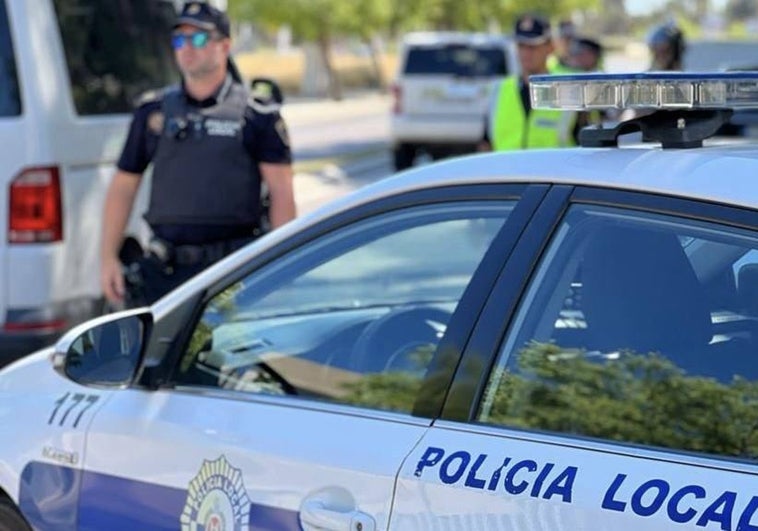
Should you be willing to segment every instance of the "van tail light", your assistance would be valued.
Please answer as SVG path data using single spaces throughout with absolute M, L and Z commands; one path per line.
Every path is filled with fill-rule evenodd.
M 8 242 L 13 243 L 47 243 L 61 241 L 63 236 L 60 179 L 59 168 L 55 166 L 26 168 L 14 178 L 10 185 L 9 196 L 9 219 Z
M 392 112 L 395 114 L 400 114 L 402 111 L 402 101 L 401 103 L 402 95 L 402 89 L 399 83 L 395 83 L 391 85 L 392 103 Z

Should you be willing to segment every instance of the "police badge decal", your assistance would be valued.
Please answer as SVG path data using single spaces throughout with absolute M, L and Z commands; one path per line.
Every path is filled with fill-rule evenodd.
M 205 460 L 199 472 L 190 483 L 182 515 L 180 519 L 182 531 L 249 531 L 249 515 L 251 502 L 245 489 L 241 470 L 230 465 L 224 455 L 213 461 Z

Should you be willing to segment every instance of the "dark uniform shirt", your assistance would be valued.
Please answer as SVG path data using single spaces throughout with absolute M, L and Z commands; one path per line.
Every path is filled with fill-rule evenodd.
M 143 174 L 155 155 L 163 128 L 162 99 L 162 91 L 157 91 L 144 96 L 141 103 L 134 113 L 130 129 L 124 147 L 117 165 L 119 169 L 129 173 Z M 291 163 L 292 158 L 285 124 L 278 111 L 256 106 L 249 104 L 245 111 L 243 130 L 243 143 L 253 160 L 259 162 L 281 164 Z M 152 226 L 156 236 L 178 244 L 198 244 L 233 238 L 243 238 L 251 235 L 252 228 L 193 225 L 172 225 Z M 189 107 L 204 108 L 215 105 L 232 78 L 228 78 L 213 96 L 200 101 L 183 92 Z

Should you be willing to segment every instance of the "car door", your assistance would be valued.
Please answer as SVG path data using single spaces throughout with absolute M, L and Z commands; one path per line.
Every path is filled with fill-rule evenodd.
M 438 413 L 460 349 L 448 337 L 465 338 L 503 263 L 547 187 L 487 186 L 426 190 L 380 201 L 339 217 L 340 222 L 319 228 L 259 267 L 239 271 L 212 287 L 193 317 L 184 324 L 158 371 L 164 371 L 159 389 L 132 388 L 116 392 L 90 424 L 79 505 L 79 529 L 334 529 L 356 530 L 387 529 L 397 470 Z M 438 350 L 445 350 L 446 361 L 440 364 Z M 432 383 L 426 369 L 434 366 Z
M 401 468 L 390 529 L 612 530 L 755 529 L 758 525 L 758 435 L 754 426 L 758 413 L 758 336 L 755 297 L 758 275 L 758 215 L 754 212 L 652 195 L 577 188 L 567 211 L 553 210 L 560 223 L 532 223 L 533 234 L 525 233 L 492 293 L 461 362 L 443 414 L 425 434 Z M 524 289 L 514 287 L 513 278 L 530 278 Z

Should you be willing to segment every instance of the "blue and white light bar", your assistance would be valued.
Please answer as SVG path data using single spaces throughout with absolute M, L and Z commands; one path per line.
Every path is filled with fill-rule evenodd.
M 691 72 L 656 72 L 621 74 L 575 74 L 530 76 L 530 86 L 533 108 L 575 110 L 614 109 L 683 109 L 758 108 L 758 72 L 695 73 Z

